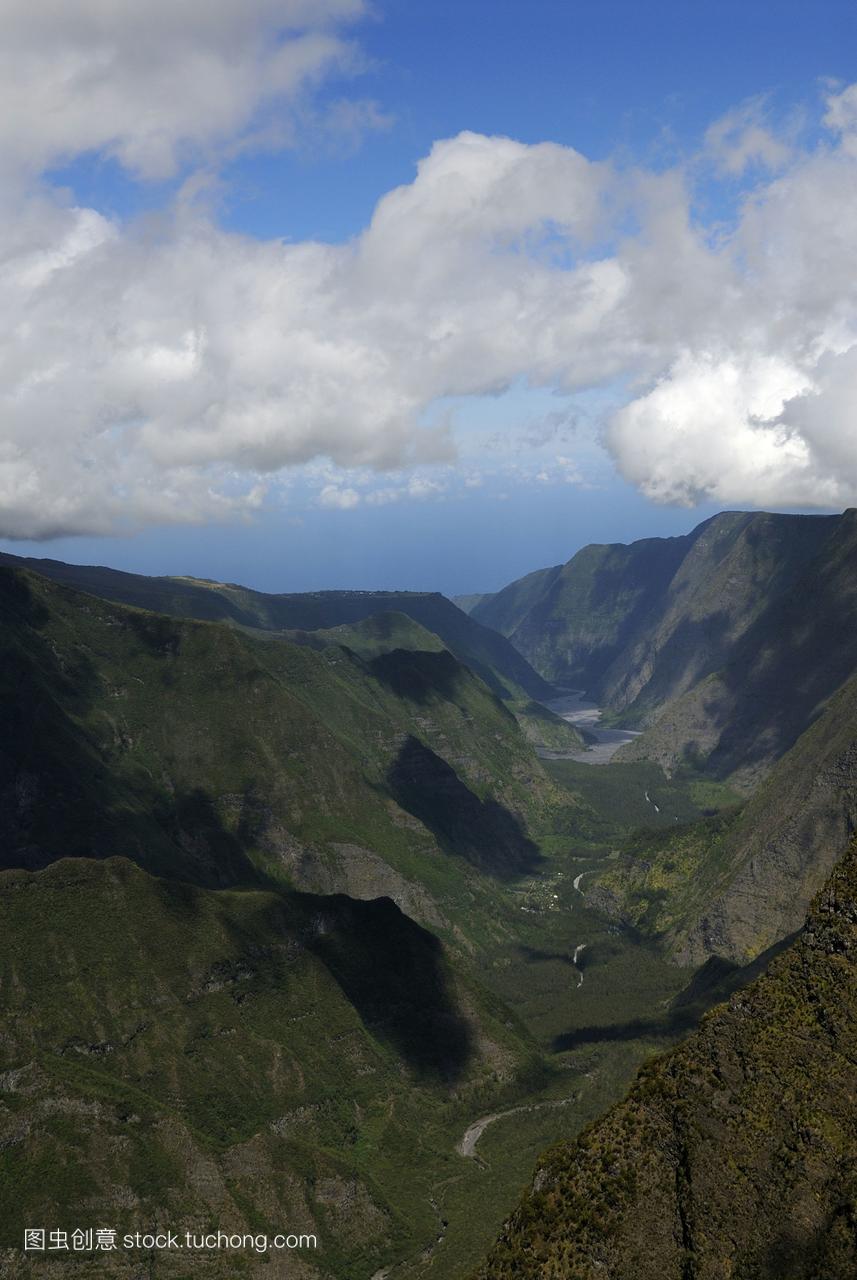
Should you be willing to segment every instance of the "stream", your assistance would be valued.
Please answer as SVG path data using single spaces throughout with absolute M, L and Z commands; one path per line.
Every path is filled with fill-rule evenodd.
M 639 736 L 637 732 L 623 729 L 599 727 L 602 711 L 595 703 L 587 700 L 581 691 L 569 691 L 561 696 L 544 703 L 549 710 L 596 740 L 586 748 L 574 751 L 557 751 L 539 747 L 538 754 L 545 759 L 568 759 L 594 765 L 607 764 L 619 747 Z
M 519 1106 L 504 1111 L 484 1116 L 469 1126 L 457 1146 L 456 1150 L 461 1156 L 474 1158 L 476 1145 L 485 1129 L 491 1124 L 498 1120 L 512 1115 L 549 1108 L 562 1107 L 576 1100 L 577 1094 L 570 1097 Z

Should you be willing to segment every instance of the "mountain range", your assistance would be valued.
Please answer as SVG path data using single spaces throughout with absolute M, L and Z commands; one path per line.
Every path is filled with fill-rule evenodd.
M 812 906 L 800 937 L 755 983 L 712 1012 L 681 1047 L 645 1066 L 625 1100 L 570 1142 L 545 1154 L 531 1187 L 478 1274 L 481 1280 L 597 1280 L 688 1280 L 726 1276 L 760 1280 L 850 1280 L 857 1272 L 857 1121 L 853 1105 L 857 1074 L 857 851 L 853 844 Z
M 227 584 L 4 556 L 0 560 L 3 721 L 0 727 L 0 1000 L 0 1276 L 88 1275 L 86 1260 L 21 1259 L 20 1234 L 37 1220 L 71 1229 L 82 1216 L 136 1229 L 151 1223 L 317 1233 L 322 1249 L 285 1258 L 242 1256 L 117 1255 L 97 1261 L 104 1277 L 298 1276 L 302 1279 L 605 1275 L 775 1280 L 793 1254 L 795 1280 L 850 1277 L 854 1136 L 841 1099 L 850 1095 L 854 850 L 857 743 L 857 512 L 824 518 L 724 512 L 684 537 L 581 550 L 567 565 L 536 572 L 493 595 L 453 602 L 430 592 L 346 592 L 270 595 Z M 601 724 L 640 730 L 605 766 L 588 763 L 585 741 L 556 711 L 569 688 L 583 691 L 602 708 Z M 508 1217 L 539 1150 L 551 1144 L 531 1190 Z

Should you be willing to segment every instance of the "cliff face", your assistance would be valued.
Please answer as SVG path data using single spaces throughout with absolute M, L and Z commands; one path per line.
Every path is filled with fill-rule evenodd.
M 833 697 L 821 716 L 787 753 L 751 799 L 729 843 L 728 881 L 716 892 L 703 914 L 693 923 L 674 949 L 678 959 L 685 964 L 701 963 L 713 952 L 744 963 L 800 927 L 805 907 L 833 869 L 837 855 L 857 828 L 857 679 L 852 679 Z
M 776 597 L 787 591 L 837 527 L 838 518 L 789 516 L 764 513 L 723 512 L 682 537 L 646 539 L 629 544 L 584 546 L 566 565 L 533 573 L 474 607 L 473 617 L 505 634 L 538 670 L 557 683 L 578 685 L 616 709 L 628 709 L 644 724 L 665 702 L 678 697 L 727 662 L 733 648 Z
M 592 882 L 587 896 L 637 930 L 664 945 L 680 963 L 698 965 L 714 954 L 743 965 L 800 928 L 809 902 L 826 880 L 840 851 L 857 828 L 857 681 L 855 677 L 834 695 L 812 725 L 776 765 L 739 814 L 663 832 L 641 831 L 607 872 Z
M 718 661 L 695 682 L 664 697 L 648 731 L 621 753 L 625 760 L 636 756 L 658 759 L 668 770 L 686 761 L 702 766 L 706 772 L 752 790 L 819 714 L 825 702 L 857 671 L 857 512 L 851 510 L 836 518 L 778 517 L 765 517 L 766 521 L 807 520 L 808 537 L 797 524 L 799 546 L 789 552 L 790 571 L 786 572 L 784 558 L 771 555 L 771 535 L 765 537 L 766 562 L 781 566 L 767 587 L 760 584 L 756 607 L 745 619 L 739 634 L 733 635 Z M 656 685 L 654 676 L 630 710 L 651 704 Z M 667 658 L 664 649 L 657 659 L 662 666 Z
M 823 702 L 857 671 L 857 580 L 853 571 L 857 549 L 857 511 L 847 511 L 841 516 L 815 517 L 733 512 L 721 513 L 682 538 L 644 540 L 627 545 L 585 547 L 564 566 L 530 575 L 475 608 L 472 617 L 502 631 L 540 673 L 556 683 L 585 689 L 622 723 L 646 731 L 620 753 L 621 759 L 653 759 L 669 770 L 687 763 L 751 791 L 815 718 Z
M 556 1147 L 543 1157 L 532 1186 L 478 1275 L 480 1279 L 603 1280 L 852 1280 L 857 1273 L 857 1116 L 853 1103 L 857 1085 L 857 848 L 854 844 L 814 902 L 801 937 L 755 983 L 712 1012 L 684 1045 L 644 1067 L 626 1099 L 572 1143 Z

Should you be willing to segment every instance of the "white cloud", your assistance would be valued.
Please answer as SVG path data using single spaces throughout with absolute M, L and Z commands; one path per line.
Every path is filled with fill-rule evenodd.
M 5 163 L 37 170 L 87 151 L 104 151 L 144 178 L 167 178 L 176 172 L 185 157 L 226 141 L 232 143 L 253 125 L 260 109 L 292 102 L 325 72 L 347 66 L 354 52 L 335 28 L 364 14 L 364 0 L 152 0 L 38 0 L 1 0 L 3 38 L 0 53 L 0 155 Z
M 320 492 L 317 499 L 317 505 L 323 508 L 346 510 L 356 507 L 361 502 L 361 495 L 352 487 L 340 488 L 334 485 L 327 485 Z
M 831 130 L 841 135 L 845 147 L 853 152 L 857 141 L 857 83 L 848 86 L 839 93 L 831 93 L 827 99 L 827 109 L 822 122 Z
M 716 357 L 685 352 L 653 390 L 618 412 L 611 423 L 609 444 L 622 463 L 623 474 L 656 501 L 692 505 L 705 498 L 766 504 L 811 502 L 807 482 L 812 482 L 809 452 L 803 439 L 777 422 L 787 400 L 804 390 L 807 382 L 792 366 L 769 357 L 750 357 L 740 364 L 730 355 Z
M 318 476 L 318 504 L 331 508 L 443 497 L 443 483 L 423 472 L 368 482 L 347 476 L 450 462 L 456 445 L 450 414 L 425 427 L 426 409 L 444 398 L 491 395 L 523 383 L 569 392 L 626 381 L 630 402 L 613 416 L 604 438 L 621 472 L 657 501 L 832 505 L 857 499 L 857 437 L 850 408 L 857 379 L 857 153 L 851 89 L 826 104 L 831 137 L 814 151 L 768 152 L 757 136 L 741 143 L 737 160 L 776 159 L 781 172 L 754 185 L 728 235 L 696 222 L 688 172 L 623 172 L 552 143 L 530 145 L 468 133 L 435 144 L 410 183 L 384 195 L 365 231 L 347 244 L 260 242 L 220 229 L 190 192 L 170 213 L 121 227 L 95 211 L 71 207 L 44 185 L 11 181 L 0 195 L 0 531 L 13 538 L 122 529 L 145 523 L 220 518 L 255 509 L 265 477 L 320 458 L 343 470 Z M 349 55 L 334 28 L 363 10 L 357 0 L 260 0 L 138 5 L 5 3 L 11 43 L 42 87 L 26 89 L 17 70 L 1 91 L 33 93 L 26 145 L 39 164 L 88 146 L 110 152 L 138 171 L 154 175 L 181 164 L 184 150 L 242 137 L 272 93 L 294 93 L 333 61 Z M 226 96 L 220 115 L 207 119 L 204 91 L 191 88 L 197 52 Z M 561 409 L 537 431 L 540 447 L 574 433 L 575 419 Z M 158 48 L 185 88 L 159 99 L 153 64 Z M 20 157 L 7 114 L 0 113 L 0 168 Z M 318 54 L 286 74 L 283 61 L 306 37 Z M 61 52 L 78 50 L 89 71 L 71 75 Z M 583 483 L 574 457 L 560 461 L 567 482 Z M 104 77 L 85 61 L 110 45 Z M 155 116 L 141 111 L 142 85 L 157 104 Z M 466 474 L 479 474 L 480 458 L 467 456 Z
M 772 171 L 779 169 L 787 163 L 792 154 L 791 146 L 766 126 L 763 99 L 755 99 L 728 113 L 710 126 L 706 133 L 706 142 L 710 152 L 721 171 L 732 176 L 741 176 L 751 165 L 759 165 Z

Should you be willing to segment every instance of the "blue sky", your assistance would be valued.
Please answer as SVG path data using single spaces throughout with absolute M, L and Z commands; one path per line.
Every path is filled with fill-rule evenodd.
M 857 501 L 857 438 L 851 413 L 857 381 L 857 298 L 851 285 L 857 189 L 857 13 L 850 3 L 454 3 L 342 0 L 213 0 L 204 18 L 190 2 L 153 3 L 144 29 L 130 0 L 105 20 L 94 0 L 66 0 L 53 24 L 33 22 L 22 0 L 3 0 L 10 34 L 5 92 L 31 124 L 25 138 L 0 131 L 0 164 L 8 178 L 0 231 L 12 270 L 0 389 L 7 428 L 0 428 L 0 527 L 4 549 L 155 573 L 195 573 L 281 591 L 343 586 L 484 590 L 571 555 L 582 543 L 681 533 L 724 506 L 829 511 Z M 94 73 L 70 81 L 62 69 L 71 53 Z

